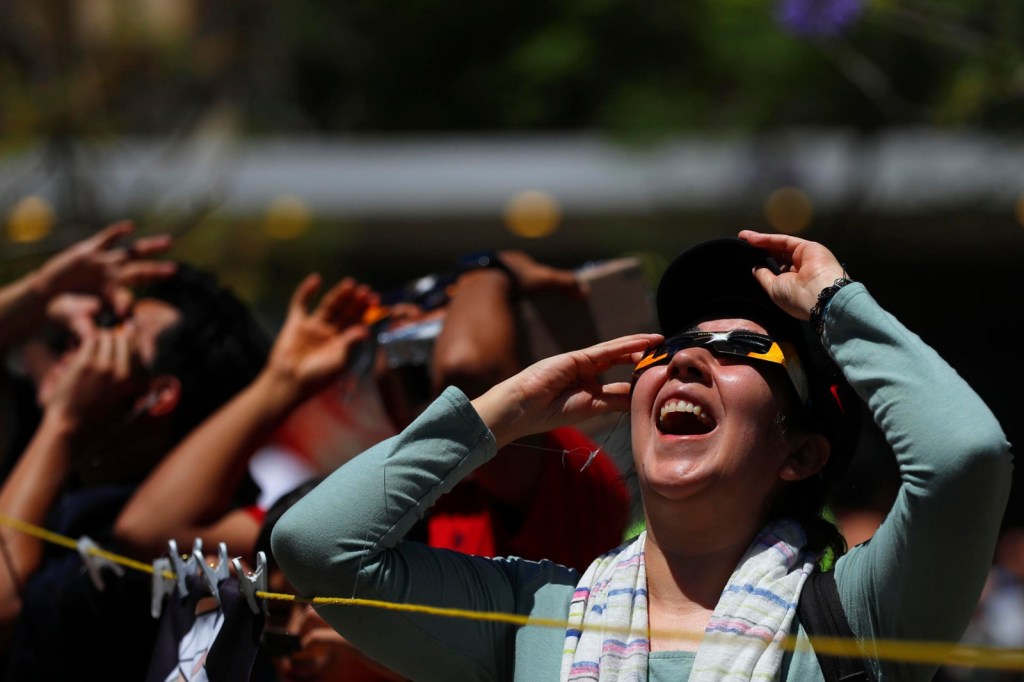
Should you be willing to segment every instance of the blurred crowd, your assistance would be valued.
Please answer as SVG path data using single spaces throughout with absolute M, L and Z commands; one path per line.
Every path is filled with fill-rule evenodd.
M 267 592 L 294 593 L 270 553 L 270 530 L 283 512 L 348 457 L 407 426 L 447 386 L 456 385 L 471 398 L 516 373 L 527 362 L 519 301 L 535 295 L 581 298 L 589 294 L 573 272 L 544 265 L 521 251 L 485 252 L 461 259 L 450 274 L 382 289 L 347 278 L 327 284 L 315 273 L 296 283 L 282 326 L 269 334 L 250 307 L 208 272 L 168 258 L 173 239 L 164 235 L 136 237 L 131 223 L 112 225 L 54 255 L 29 274 L 0 288 L 0 343 L 6 359 L 0 386 L 0 520 L 17 519 L 146 563 L 168 558 L 191 575 L 172 582 L 165 598 L 155 591 L 161 576 L 104 564 L 91 554 L 59 546 L 6 522 L 0 524 L 0 648 L 2 680 L 66 679 L 93 674 L 115 680 L 235 679 L 240 680 L 396 680 L 400 678 L 359 653 L 317 615 L 308 602 L 267 599 L 250 604 L 239 584 L 262 576 Z M 513 443 L 424 512 L 413 539 L 438 547 L 479 555 L 548 559 L 581 570 L 636 530 L 635 502 L 626 465 L 606 451 L 601 440 L 576 428 L 563 428 Z M 1015 648 L 1024 647 L 1024 530 L 1007 528 L 965 643 Z M 898 492 L 898 474 L 883 442 L 866 437 L 831 509 L 850 546 L 869 540 Z M 946 667 L 938 674 L 942 680 L 1018 680 L 1022 672 Z M 229 570 L 220 547 L 242 560 L 243 576 Z M 200 558 L 184 558 L 176 549 L 196 549 Z M 583 518 L 588 532 L 573 532 Z

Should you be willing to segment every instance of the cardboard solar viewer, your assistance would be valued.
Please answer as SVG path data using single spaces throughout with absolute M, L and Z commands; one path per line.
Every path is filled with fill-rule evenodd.
M 585 347 L 627 334 L 659 331 L 652 293 L 638 258 L 625 257 L 586 264 L 575 270 L 576 278 L 586 285 L 587 295 L 582 298 L 574 298 L 561 294 L 537 294 L 524 299 L 520 302 L 524 348 L 531 362 L 556 354 Z M 614 428 L 619 415 L 603 415 L 578 425 L 581 430 L 598 442 L 608 430 Z M 604 382 L 629 381 L 633 367 L 617 366 L 603 375 Z
M 588 294 L 582 298 L 574 298 L 563 294 L 547 293 L 536 294 L 522 300 L 520 306 L 526 352 L 529 360 L 534 361 L 562 352 L 582 348 L 610 339 L 633 333 L 659 331 L 651 293 L 639 260 L 635 258 L 618 258 L 586 264 L 574 271 L 578 280 L 585 284 Z M 628 380 L 632 368 L 620 367 L 607 372 L 606 381 Z

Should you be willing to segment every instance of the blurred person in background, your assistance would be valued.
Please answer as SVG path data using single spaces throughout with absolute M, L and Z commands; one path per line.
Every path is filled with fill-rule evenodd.
M 313 303 L 322 283 L 319 275 L 310 274 L 296 287 L 283 325 L 260 372 L 226 404 L 195 428 L 148 476 L 117 519 L 116 538 L 142 552 L 161 549 L 165 532 L 181 542 L 191 543 L 193 537 L 218 538 L 230 537 L 229 548 L 252 566 L 256 549 L 268 553 L 271 591 L 286 592 L 290 589 L 274 566 L 269 550 L 269 529 L 282 511 L 296 499 L 296 491 L 276 500 L 259 520 L 247 509 L 208 513 L 213 503 L 224 501 L 224 491 L 235 490 L 247 462 L 306 401 L 325 390 L 338 390 L 338 380 L 350 366 L 371 330 L 362 320 L 377 303 L 377 296 L 366 286 L 346 277 Z M 252 677 L 261 680 L 279 675 L 281 680 L 399 680 L 367 659 L 322 621 L 304 604 L 270 600 L 270 616 Z M 181 637 L 199 639 L 189 631 Z M 282 641 L 292 648 L 281 650 Z M 277 672 L 269 671 L 270 661 Z
M 258 663 L 263 669 L 272 668 L 274 677 L 281 682 L 399 682 L 405 679 L 373 661 L 364 655 L 323 620 L 310 604 L 305 602 L 267 599 L 268 617 L 262 636 Z M 318 483 L 320 479 L 316 477 L 281 497 L 268 511 L 256 545 L 256 550 L 264 552 L 267 559 L 268 591 L 281 594 L 293 594 L 294 590 L 274 560 L 270 545 L 270 537 L 274 526 L 282 514 Z
M 425 523 L 429 545 L 484 556 L 516 556 L 535 559 L 545 558 L 582 570 L 598 555 L 620 543 L 625 531 L 629 506 L 628 491 L 614 460 L 576 427 L 567 426 L 528 436 L 506 445 L 495 458 L 472 473 L 429 510 Z M 490 387 L 518 373 L 527 363 L 519 301 L 540 293 L 577 298 L 586 295 L 572 272 L 542 264 L 520 250 L 471 254 L 461 259 L 463 264 L 445 308 L 444 325 L 436 339 L 430 364 L 431 398 L 438 396 L 447 386 L 456 386 L 473 399 Z M 579 533 L 576 526 L 587 518 L 588 532 Z
M 346 278 L 325 294 L 313 311 L 308 308 L 321 285 L 319 274 L 306 277 L 294 290 L 284 323 L 269 354 L 244 387 L 192 431 L 165 457 L 134 493 L 118 517 L 114 532 L 119 544 L 150 559 L 165 553 L 168 539 L 175 539 L 179 546 L 191 546 L 195 538 L 203 539 L 205 548 L 224 541 L 233 554 L 251 559 L 266 507 L 227 508 L 225 491 L 236 491 L 242 486 L 249 461 L 272 440 L 296 409 L 318 392 L 331 388 L 349 365 L 353 347 L 369 333 L 360 318 L 376 298 L 369 288 Z M 349 334 L 304 367 L 293 367 L 293 354 L 346 330 Z M 289 489 L 318 474 L 312 467 L 282 473 L 279 466 L 277 477 L 292 481 Z M 279 374 L 302 370 L 301 384 L 292 392 L 281 391 Z
M 120 244 L 135 231 L 131 222 L 119 222 L 57 253 L 38 268 L 0 289 L 0 351 L 17 367 L 26 386 L 19 399 L 30 401 L 38 416 L 62 398 L 57 389 L 75 353 L 68 347 L 81 339 L 101 336 L 100 327 L 132 306 L 131 287 L 171 276 L 176 270 L 176 263 L 151 259 L 172 245 L 168 235 L 141 238 L 127 245 Z M 8 554 L 0 581 L 6 594 L 14 598 L 5 599 L 4 622 L 9 623 L 19 607 L 14 587 L 25 580 L 38 564 L 43 545 L 38 540 L 4 529 L 2 535 Z M 16 483 L 5 484 L 4 513 L 31 522 L 40 521 L 53 498 L 40 492 L 35 481 L 41 472 L 22 467 L 24 493 L 16 498 Z M 9 405 L 4 413 L 5 423 L 13 430 L 25 430 L 30 434 L 18 450 L 14 441 L 6 442 L 5 470 L 12 470 L 33 436 L 38 440 L 53 429 L 41 430 L 39 419 L 30 419 L 23 405 Z M 60 405 L 49 413 L 54 422 Z M 101 332 L 109 340 L 109 331 Z
M 1019 651 L 1024 648 L 1024 527 L 1008 526 L 1002 532 L 997 547 L 993 564 L 983 591 L 961 643 L 967 646 L 976 646 Z M 936 682 L 1021 682 L 1024 678 L 1024 670 L 1003 670 L 992 668 L 966 667 L 947 665 L 940 669 L 935 678 Z
M 173 262 L 153 260 L 152 256 L 168 249 L 172 242 L 168 235 L 144 237 L 124 247 L 120 244 L 135 231 L 132 222 L 121 221 L 60 251 L 37 268 L 0 289 L 0 352 L 5 362 L 0 376 L 0 394 L 3 398 L 0 435 L 3 460 L 0 465 L 5 478 L 35 431 L 42 413 L 39 403 L 40 386 L 49 369 L 59 361 L 65 345 L 69 327 L 82 327 L 85 334 L 96 316 L 122 309 L 129 302 L 124 294 L 130 286 L 139 285 L 170 275 L 176 266 Z
M 165 237 L 140 240 L 125 248 L 116 245 L 131 229 L 115 225 L 52 259 L 29 278 L 34 284 L 12 283 L 5 311 L 22 310 L 26 320 L 41 320 L 47 309 L 65 324 L 65 350 L 42 377 L 37 393 L 44 414 L 35 433 L 0 491 L 0 513 L 76 538 L 87 536 L 105 549 L 120 551 L 112 532 L 116 516 L 137 486 L 180 439 L 251 380 L 265 360 L 269 340 L 245 306 L 210 275 L 183 264 L 151 262 L 146 256 L 170 245 Z M 94 587 L 79 555 L 8 527 L 3 529 L 4 550 L 0 581 L 4 596 L 0 619 L 11 638 L 6 650 L 6 671 L 9 679 L 64 679 L 88 670 L 103 671 L 114 679 L 141 679 L 145 673 L 156 623 L 148 613 L 150 578 L 132 570 L 119 578 L 104 570 L 105 589 Z M 241 502 L 223 495 L 220 503 L 227 506 Z M 147 284 L 138 295 L 128 287 Z
M 202 511 L 219 490 L 232 489 L 238 472 L 256 449 L 311 399 L 326 391 L 341 391 L 339 380 L 346 372 L 359 372 L 374 367 L 374 379 L 396 424 L 417 411 L 431 389 L 430 382 L 454 381 L 480 386 L 512 371 L 520 361 L 514 307 L 520 293 L 556 288 L 569 293 L 578 290 L 572 273 L 539 265 L 523 253 L 508 255 L 525 285 L 514 287 L 510 270 L 482 268 L 464 272 L 442 306 L 420 305 L 425 301 L 394 300 L 384 309 L 371 289 L 346 277 L 312 305 L 321 284 L 319 275 L 310 275 L 296 289 L 266 365 L 251 384 L 190 434 L 145 481 L 118 518 L 117 533 L 120 542 L 143 552 L 160 551 L 168 533 L 182 543 L 201 535 L 212 539 Z M 585 472 L 578 472 L 596 446 L 572 428 L 533 440 L 543 449 L 509 447 L 504 474 L 494 469 L 492 485 L 465 482 L 465 490 L 452 491 L 453 501 L 421 526 L 421 540 L 432 545 L 491 555 L 501 550 L 540 557 L 549 552 L 575 565 L 584 564 L 621 539 L 626 513 L 626 492 L 616 467 L 602 452 Z M 418 350 L 421 362 L 389 364 L 388 347 L 377 344 L 375 334 L 382 329 L 394 332 L 433 320 L 444 323 L 429 359 Z M 369 680 L 378 666 L 362 659 L 346 641 L 334 633 L 328 640 L 341 648 L 336 653 Z M 248 556 L 259 531 L 252 518 L 240 513 L 237 528 L 245 528 L 249 539 L 233 535 L 238 552 Z M 318 657 L 299 654 L 277 663 L 297 669 L 320 665 Z M 582 517 L 591 518 L 594 530 L 578 540 L 565 531 Z M 305 604 L 286 607 L 319 620 Z M 517 457 L 530 466 L 516 467 Z M 525 468 L 528 478 L 515 470 Z

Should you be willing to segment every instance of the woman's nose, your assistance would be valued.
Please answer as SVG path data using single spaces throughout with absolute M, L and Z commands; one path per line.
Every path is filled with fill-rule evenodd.
M 671 359 L 668 366 L 668 377 L 686 382 L 707 383 L 711 375 L 709 365 L 713 360 L 712 355 L 707 350 L 700 348 L 687 348 L 677 352 Z

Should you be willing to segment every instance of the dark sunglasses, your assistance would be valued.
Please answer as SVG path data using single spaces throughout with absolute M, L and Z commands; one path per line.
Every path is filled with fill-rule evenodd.
M 807 400 L 807 382 L 795 349 L 787 342 L 780 343 L 766 335 L 743 330 L 720 331 L 688 331 L 667 339 L 664 343 L 645 352 L 633 371 L 632 380 L 634 384 L 643 372 L 654 366 L 668 364 L 676 353 L 684 349 L 698 347 L 707 349 L 717 357 L 737 358 L 780 365 L 786 370 L 802 402 Z

